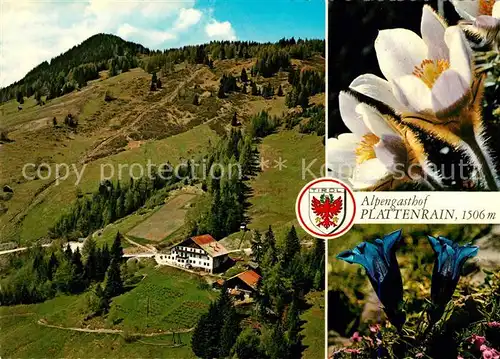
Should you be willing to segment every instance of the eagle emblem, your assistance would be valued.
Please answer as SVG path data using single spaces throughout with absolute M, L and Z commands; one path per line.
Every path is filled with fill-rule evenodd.
M 335 198 L 333 194 L 328 194 L 322 193 L 318 200 L 317 196 L 312 196 L 311 207 L 312 212 L 316 215 L 315 219 L 315 223 L 317 227 L 322 227 L 326 230 L 330 229 L 330 227 L 337 227 L 339 220 L 338 216 L 342 210 L 343 204 L 342 197 Z

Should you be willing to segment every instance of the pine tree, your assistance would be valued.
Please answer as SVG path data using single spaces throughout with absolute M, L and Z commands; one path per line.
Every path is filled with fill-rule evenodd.
M 261 348 L 261 340 L 258 334 L 255 330 L 251 329 L 245 329 L 238 337 L 234 347 L 234 351 L 236 355 L 237 359 L 263 359 L 267 357 L 262 353 Z
M 127 72 L 130 70 L 130 64 L 128 60 L 126 59 L 124 59 L 122 63 L 122 73 Z
M 248 80 L 248 76 L 244 67 L 241 72 L 241 74 L 240 78 L 242 82 L 246 83 Z
M 220 334 L 222 323 L 222 314 L 219 310 L 217 303 L 211 303 L 208 312 L 202 315 L 195 328 L 191 341 L 191 346 L 193 351 L 196 356 L 205 359 L 210 359 L 217 358 L 219 354 Z
M 240 321 L 234 308 L 231 304 L 230 307 L 226 309 L 223 320 L 223 324 L 221 329 L 219 351 L 219 357 L 228 357 L 232 348 L 235 343 L 240 331 Z
M 251 242 L 252 255 L 255 262 L 260 263 L 261 263 L 264 253 L 264 247 L 262 242 L 262 238 L 261 234 L 257 231 L 253 231 L 252 235 Z
M 301 344 L 301 340 L 300 333 L 301 329 L 300 316 L 297 300 L 298 299 L 294 298 L 291 305 L 288 307 L 285 320 L 287 346 L 292 353 L 296 352 L 295 353 L 299 352 Z
M 24 97 L 23 95 L 19 90 L 16 95 L 16 99 L 19 104 L 24 104 Z
M 74 286 L 76 282 L 75 273 L 74 271 L 75 269 L 72 263 L 68 261 L 63 261 L 58 267 L 53 276 L 53 282 L 57 290 L 63 293 L 69 293 L 73 292 Z
M 150 88 L 150 91 L 155 91 L 157 87 L 157 77 L 156 72 L 153 72 L 152 77 Z
M 277 96 L 282 97 L 284 95 L 283 92 L 282 87 L 283 86 L 279 85 L 278 92 L 277 91 Z
M 197 357 L 205 359 L 206 358 L 211 359 L 211 357 L 206 355 L 208 350 L 207 346 L 208 338 L 212 334 L 208 331 L 210 327 L 210 322 L 209 313 L 204 313 L 200 318 L 193 332 L 191 340 L 191 348 L 193 352 Z
M 226 95 L 224 91 L 224 86 L 221 84 L 219 87 L 218 93 L 217 97 L 223 99 L 221 98 L 226 98 Z
M 111 256 L 107 243 L 105 243 L 102 249 L 101 254 L 101 264 L 102 272 L 105 274 L 109 266 L 111 260 Z
M 110 299 L 102 288 L 101 283 L 97 284 L 95 290 L 95 294 L 98 300 L 98 306 L 96 312 L 97 316 L 98 315 L 106 314 L 109 310 L 110 306 Z
M 68 243 L 64 252 L 64 254 L 67 260 L 71 260 L 72 256 L 73 253 L 69 244 L 70 243 Z
M 117 61 L 113 59 L 110 64 L 109 71 L 109 75 L 110 77 L 114 77 L 114 76 L 118 75 L 118 70 L 116 62 Z
M 251 176 L 254 171 L 254 152 L 251 138 L 247 136 L 244 141 L 243 146 L 241 150 L 240 161 L 240 165 L 244 176 Z
M 286 263 L 290 263 L 292 261 L 296 254 L 300 253 L 301 247 L 300 241 L 293 225 L 287 234 L 287 235 L 285 239 L 284 251 L 283 258 L 285 262 Z
M 92 238 L 88 238 L 85 242 L 83 249 L 86 254 L 86 259 L 84 269 L 85 277 L 88 282 L 90 282 L 97 278 L 97 273 L 98 267 L 97 269 L 96 247 L 95 242 Z
M 277 321 L 273 326 L 271 333 L 271 339 L 269 342 L 267 350 L 271 358 L 290 358 L 289 353 L 289 348 L 285 336 L 283 325 L 281 321 Z
M 108 269 L 106 276 L 106 282 L 104 292 L 107 298 L 111 298 L 120 294 L 123 292 L 123 283 L 120 270 L 119 262 L 113 258 Z
M 52 280 L 54 274 L 59 264 L 59 262 L 56 257 L 54 252 L 52 252 L 50 258 L 49 258 L 47 275 L 49 280 Z
M 79 278 L 80 280 L 83 276 L 84 272 L 84 267 L 82 262 L 81 255 L 78 247 L 75 252 L 74 252 L 72 256 L 71 261 L 75 267 L 75 273 Z
M 251 95 L 256 96 L 260 95 L 259 94 L 259 92 L 257 86 L 255 82 L 252 82 L 251 85 Z
M 125 197 L 124 206 L 124 215 L 126 215 L 132 213 L 135 209 L 134 194 L 131 188 L 129 188 L 126 193 Z
M 41 105 L 42 101 L 41 100 L 41 93 L 40 91 L 36 91 L 34 97 L 37 104 Z
M 102 281 L 105 275 L 105 272 L 103 272 L 102 261 L 102 253 L 101 248 L 96 247 L 95 254 L 96 272 L 95 277 L 96 281 Z
M 110 255 L 111 260 L 115 260 L 119 263 L 120 263 L 123 255 L 123 250 L 121 242 L 121 237 L 122 237 L 120 232 L 116 232 L 118 233 L 115 236 L 115 238 L 111 248 Z
M 265 234 L 264 236 L 264 240 L 263 242 L 266 249 L 269 248 L 274 252 L 276 251 L 276 241 L 274 233 L 272 229 L 271 225 L 269 225 L 268 230 Z
M 301 88 L 303 89 L 299 92 L 297 100 L 298 104 L 299 105 L 304 109 L 306 109 L 309 105 L 309 93 L 307 89 L 305 88 Z

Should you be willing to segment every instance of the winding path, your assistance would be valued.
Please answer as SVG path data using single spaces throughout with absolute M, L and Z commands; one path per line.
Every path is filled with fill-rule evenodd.
M 52 328 L 69 331 L 73 331 L 89 333 L 112 334 L 123 334 L 125 331 L 118 329 L 104 329 L 106 328 L 98 329 L 92 329 L 72 327 L 66 327 L 55 325 L 47 324 L 43 319 L 39 319 L 36 323 L 39 325 L 47 327 Z M 180 329 L 175 331 L 166 331 L 155 333 L 131 333 L 129 334 L 135 336 L 148 337 L 153 337 L 167 335 L 176 333 L 188 333 L 194 330 L 194 326 L 193 328 Z

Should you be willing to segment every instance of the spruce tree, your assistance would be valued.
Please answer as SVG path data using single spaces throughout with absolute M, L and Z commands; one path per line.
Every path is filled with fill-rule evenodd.
M 193 332 L 191 340 L 191 348 L 193 352 L 197 357 L 202 358 L 210 358 L 207 354 L 208 350 L 207 346 L 208 338 L 212 334 L 208 332 L 209 326 L 209 313 L 204 313 L 200 318 Z
M 252 235 L 251 242 L 252 255 L 255 262 L 260 263 L 261 263 L 264 253 L 264 246 L 262 242 L 262 238 L 261 234 L 257 231 L 253 231 Z
M 81 255 L 78 247 L 75 252 L 74 252 L 72 256 L 71 261 L 75 267 L 75 271 L 76 275 L 80 277 L 80 280 L 84 273 L 84 267 L 82 262 Z
M 42 101 L 41 100 L 41 96 L 42 96 L 40 91 L 37 90 L 35 93 L 34 97 L 37 104 L 40 105 L 41 105 Z
M 16 99 L 19 104 L 24 104 L 24 97 L 23 95 L 19 90 L 16 95 Z
M 299 92 L 297 100 L 298 104 L 299 105 L 304 109 L 306 109 L 309 105 L 309 93 L 307 89 L 305 88 L 301 88 L 303 89 Z
M 123 255 L 123 250 L 121 242 L 121 237 L 122 237 L 120 232 L 117 232 L 111 248 L 110 257 L 111 260 L 115 260 L 119 263 L 120 263 Z
M 75 276 L 74 267 L 72 263 L 68 261 L 63 261 L 58 267 L 53 276 L 53 282 L 57 290 L 63 293 L 69 293 L 74 292 L 74 288 L 75 284 L 77 284 Z
M 162 87 L 162 82 L 160 78 L 158 76 L 158 78 L 156 82 L 156 87 L 157 89 L 161 89 Z
M 98 267 L 97 269 L 96 247 L 95 242 L 92 238 L 88 238 L 84 245 L 84 252 L 86 252 L 86 259 L 84 268 L 85 278 L 89 283 L 97 278 L 97 274 Z
M 300 239 L 299 239 L 294 226 L 292 225 L 285 239 L 284 252 L 284 261 L 288 263 L 292 261 L 296 254 L 300 253 L 301 248 Z
M 261 352 L 261 340 L 257 332 L 253 329 L 245 329 L 238 337 L 234 347 L 234 351 L 236 355 L 237 359 L 262 359 L 267 357 Z
M 253 174 L 254 168 L 254 152 L 252 144 L 252 140 L 247 136 L 244 141 L 243 147 L 241 151 L 240 160 L 240 164 L 242 172 L 244 176 L 250 176 Z
M 271 358 L 290 358 L 289 353 L 289 347 L 286 339 L 284 330 L 282 322 L 279 319 L 273 326 L 271 333 L 271 339 L 268 344 L 267 352 L 268 352 Z
M 259 94 L 259 92 L 257 86 L 255 82 L 252 82 L 251 87 L 251 94 L 254 96 L 258 96 Z
M 240 331 L 240 321 L 234 308 L 231 304 L 226 310 L 223 319 L 223 324 L 221 329 L 219 351 L 219 357 L 228 357 L 230 354 L 230 352 L 235 343 Z
M 246 83 L 248 80 L 248 76 L 244 67 L 241 72 L 241 74 L 240 78 L 242 82 Z
M 98 300 L 98 307 L 96 313 L 98 315 L 106 314 L 109 310 L 110 306 L 110 298 L 107 296 L 100 283 L 99 282 L 96 286 L 95 290 L 95 294 Z
M 120 295 L 123 291 L 123 282 L 121 277 L 121 273 L 120 269 L 119 262 L 113 258 L 108 269 L 106 276 L 106 282 L 104 291 L 107 298 L 111 298 L 115 296 Z
M 218 93 L 217 97 L 223 99 L 221 98 L 226 98 L 226 95 L 224 91 L 224 86 L 221 84 L 219 87 Z
M 268 230 L 265 234 L 264 237 L 264 246 L 267 248 L 265 249 L 270 248 L 274 253 L 276 250 L 276 241 L 274 233 L 272 229 L 271 225 L 269 225 Z
M 59 262 L 56 257 L 54 252 L 52 252 L 48 262 L 48 268 L 47 273 L 49 281 L 50 280 L 52 280 L 53 275 L 55 272 L 59 264 Z
M 231 126 L 235 127 L 236 126 L 238 125 L 237 117 L 237 113 L 235 112 L 232 118 L 231 122 Z
M 282 97 L 284 95 L 283 92 L 282 87 L 283 86 L 279 85 L 278 92 L 277 91 L 277 96 Z
M 124 59 L 122 63 L 122 73 L 127 72 L 130 70 L 130 64 L 128 60 L 126 59 Z
M 218 303 L 214 302 L 210 304 L 208 312 L 201 316 L 193 333 L 191 343 L 192 349 L 196 356 L 205 359 L 219 358 L 220 335 L 222 324 L 223 313 L 220 312 Z
M 72 256 L 72 254 L 73 254 L 70 246 L 69 243 L 68 243 L 64 252 L 65 258 L 69 260 L 71 260 Z
M 199 98 L 198 94 L 195 94 L 193 98 L 193 105 L 198 106 L 199 104 Z
M 157 77 L 156 72 L 153 72 L 152 77 L 150 88 L 150 91 L 155 91 L 157 87 Z
M 301 329 L 300 315 L 297 301 L 299 301 L 295 297 L 290 306 L 288 307 L 285 320 L 286 333 L 287 345 L 291 353 L 300 353 L 301 339 L 300 333 Z M 297 357 L 300 358 L 300 355 Z
M 111 257 L 109 249 L 107 243 L 105 243 L 102 249 L 101 254 L 101 267 L 104 273 L 106 272 L 109 266 L 111 259 Z

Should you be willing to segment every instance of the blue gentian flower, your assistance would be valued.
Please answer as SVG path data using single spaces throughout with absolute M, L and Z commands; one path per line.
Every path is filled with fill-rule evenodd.
M 477 255 L 479 247 L 468 244 L 461 246 L 457 243 L 450 240 L 444 237 L 439 236 L 436 238 L 428 235 L 429 241 L 435 253 L 435 260 L 432 278 L 431 289 L 431 300 L 433 305 L 430 312 L 430 318 L 432 323 L 436 323 L 442 316 L 448 303 L 451 299 L 459 280 L 462 268 L 467 259 L 471 258 Z
M 365 269 L 369 277 L 371 283 L 380 301 L 384 305 L 384 310 L 390 322 L 400 330 L 406 321 L 406 315 L 403 309 L 403 287 L 401 275 L 395 252 L 396 246 L 402 238 L 402 231 L 398 230 L 387 235 L 382 239 L 376 239 L 374 243 L 367 242 L 363 242 L 357 246 L 352 250 L 345 251 L 337 255 L 337 258 L 345 261 L 349 263 L 356 263 L 362 265 Z

